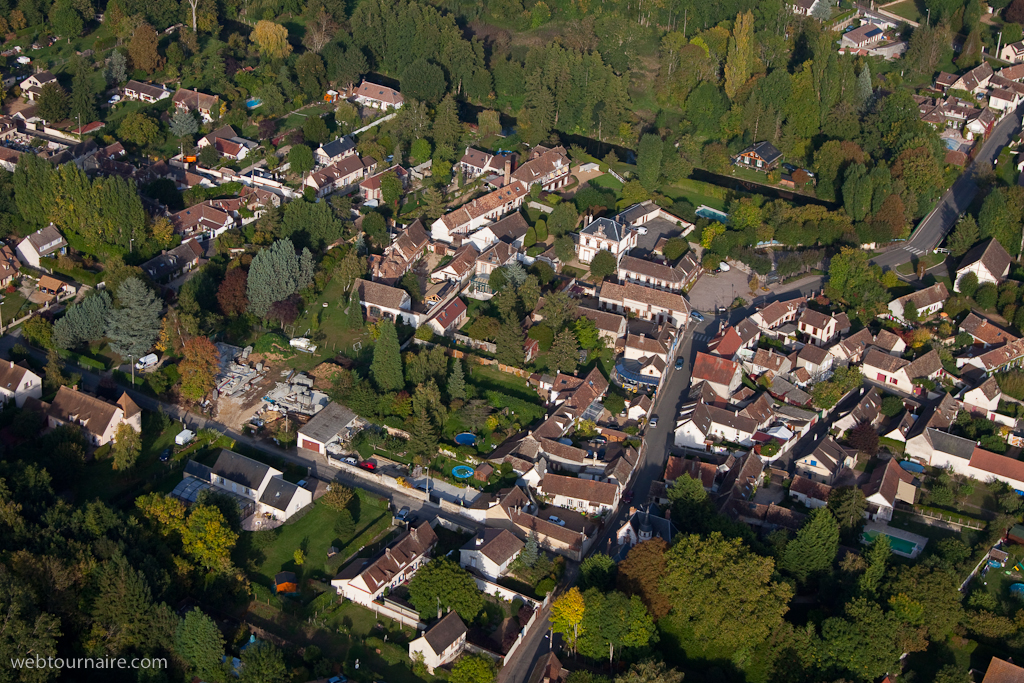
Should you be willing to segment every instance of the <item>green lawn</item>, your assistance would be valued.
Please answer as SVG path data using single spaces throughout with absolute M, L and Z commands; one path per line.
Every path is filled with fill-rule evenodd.
M 897 273 L 908 276 L 915 273 L 919 262 L 924 264 L 926 271 L 944 262 L 948 255 L 944 254 L 928 253 L 919 258 L 912 258 L 911 261 L 901 264 L 896 269 Z
M 14 293 L 3 295 L 1 312 L 5 320 L 9 322 L 18 318 L 27 313 L 27 300 L 18 289 Z
M 329 581 L 333 577 L 343 560 L 368 544 L 387 530 L 391 522 L 391 515 L 386 502 L 370 495 L 356 488 L 357 496 L 353 504 L 355 524 L 355 533 L 341 538 L 335 528 L 340 513 L 321 503 L 316 503 L 312 509 L 297 521 L 283 525 L 276 530 L 273 543 L 263 549 L 264 558 L 252 580 L 260 584 L 269 587 L 273 586 L 274 575 L 281 571 L 294 571 L 305 579 L 316 578 Z M 302 548 L 307 558 L 303 566 L 295 566 L 294 551 Z M 339 550 L 338 555 L 328 561 L 327 552 L 332 545 Z
M 887 11 L 915 22 L 921 22 L 924 17 L 915 0 L 903 0 L 903 1 L 885 8 Z
M 599 176 L 588 181 L 590 185 L 603 189 L 607 189 L 613 191 L 618 195 L 622 190 L 623 184 L 620 182 L 610 174 L 606 173 L 605 175 Z
M 674 200 L 684 199 L 688 201 L 695 207 L 705 205 L 718 210 L 726 210 L 725 189 L 696 180 L 685 179 L 672 184 L 663 186 L 662 190 L 664 195 Z
M 347 302 L 340 279 L 333 279 L 326 287 L 316 302 L 312 303 L 293 326 L 294 336 L 300 336 L 309 333 L 317 342 L 319 347 L 316 354 L 297 353 L 289 361 L 289 365 L 300 370 L 307 370 L 339 353 L 350 354 L 354 352 L 353 345 L 360 342 L 365 346 L 372 340 L 364 328 L 348 329 L 345 325 L 344 308 Z

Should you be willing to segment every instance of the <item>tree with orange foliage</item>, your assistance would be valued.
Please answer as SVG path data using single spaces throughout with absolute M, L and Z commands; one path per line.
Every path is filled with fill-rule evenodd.
M 191 402 L 199 402 L 215 385 L 215 375 L 219 366 L 219 354 L 215 345 L 206 338 L 197 336 L 189 339 L 184 343 L 182 352 L 184 357 L 179 366 L 181 377 L 180 391 L 182 396 Z

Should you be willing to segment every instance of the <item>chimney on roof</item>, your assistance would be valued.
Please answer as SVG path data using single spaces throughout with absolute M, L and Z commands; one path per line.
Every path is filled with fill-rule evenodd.
M 503 184 L 506 185 L 510 184 L 511 180 L 511 168 L 512 164 L 511 155 L 506 155 L 504 158 L 504 180 Z

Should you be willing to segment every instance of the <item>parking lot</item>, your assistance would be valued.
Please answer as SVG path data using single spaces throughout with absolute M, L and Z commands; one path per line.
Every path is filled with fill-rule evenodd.
M 719 306 L 729 306 L 739 296 L 749 302 L 751 298 L 748 282 L 750 276 L 734 266 L 728 271 L 715 274 L 704 273 L 688 293 L 688 298 L 694 309 L 705 312 L 713 311 Z
M 681 235 L 682 229 L 673 222 L 659 216 L 648 221 L 641 227 L 646 228 L 646 234 L 639 234 L 637 238 L 637 246 L 630 254 L 642 258 L 649 257 L 653 252 L 654 248 L 662 237 L 668 239 Z

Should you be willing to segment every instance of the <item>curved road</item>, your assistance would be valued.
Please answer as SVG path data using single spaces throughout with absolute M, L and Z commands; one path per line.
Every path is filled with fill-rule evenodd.
M 943 196 L 934 210 L 922 220 L 909 239 L 902 247 L 890 250 L 871 259 L 871 263 L 890 269 L 915 257 L 936 248 L 974 199 L 978 189 L 975 181 L 976 165 L 980 162 L 994 164 L 999 152 L 1021 132 L 1021 117 L 1018 109 L 1004 116 L 995 126 L 971 164 Z

